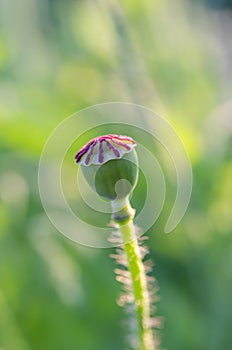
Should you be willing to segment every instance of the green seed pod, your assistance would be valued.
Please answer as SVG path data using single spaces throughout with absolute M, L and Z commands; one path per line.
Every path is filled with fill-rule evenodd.
M 76 163 L 81 165 L 82 172 L 89 185 L 102 197 L 113 202 L 117 202 L 119 207 L 121 206 L 120 202 L 124 203 L 135 188 L 138 177 L 138 161 L 137 154 L 134 148 L 136 145 L 135 141 L 128 136 L 108 135 L 98 137 L 90 141 L 80 150 L 76 156 Z

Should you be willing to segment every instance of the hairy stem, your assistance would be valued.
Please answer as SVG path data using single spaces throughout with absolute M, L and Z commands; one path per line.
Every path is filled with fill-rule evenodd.
M 139 344 L 139 350 L 153 350 L 153 346 L 152 331 L 149 324 L 150 316 L 150 305 L 147 284 L 146 276 L 139 248 L 137 239 L 135 233 L 134 225 L 131 219 L 127 224 L 119 225 L 120 230 L 123 242 L 125 242 L 124 247 L 128 263 L 129 270 L 131 274 L 132 283 L 134 295 L 134 302 L 136 310 L 138 332 Z
M 153 334 L 150 323 L 150 304 L 148 288 L 145 269 L 142 259 L 133 221 L 133 217 L 129 217 L 126 221 L 125 219 L 125 215 L 122 215 L 123 219 L 122 221 L 119 216 L 117 219 L 117 225 L 120 231 L 129 271 L 131 276 L 134 303 L 136 315 L 137 322 L 138 342 L 138 350 L 154 350 Z M 121 212 L 121 213 L 132 212 L 131 208 L 128 203 L 126 208 L 125 206 Z

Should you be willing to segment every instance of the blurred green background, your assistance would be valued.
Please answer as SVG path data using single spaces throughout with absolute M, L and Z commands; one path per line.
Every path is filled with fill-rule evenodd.
M 164 115 L 173 125 L 183 140 L 192 161 L 194 181 L 192 198 L 186 216 L 171 235 L 163 235 L 163 228 L 168 212 L 167 208 L 148 233 L 151 256 L 156 263 L 154 274 L 159 281 L 161 299 L 156 314 L 166 317 L 162 336 L 162 347 L 171 350 L 228 350 L 232 348 L 232 303 L 231 299 L 232 281 L 232 152 L 231 47 L 229 38 L 232 28 L 231 1 L 130 0 L 124 1 L 65 0 L 0 0 L 0 258 L 0 350 L 115 350 L 124 349 L 126 328 L 122 321 L 124 313 L 116 304 L 120 288 L 113 276 L 114 262 L 108 256 L 114 249 L 94 249 L 76 245 L 57 232 L 46 216 L 40 201 L 37 183 L 38 162 L 45 141 L 59 122 L 80 109 L 97 103 L 115 101 L 133 102 L 144 105 Z M 174 198 L 171 190 L 167 195 L 167 203 L 172 202 Z

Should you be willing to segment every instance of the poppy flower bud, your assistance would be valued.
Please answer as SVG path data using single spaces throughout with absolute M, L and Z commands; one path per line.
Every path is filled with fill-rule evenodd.
M 110 134 L 97 137 L 91 140 L 84 146 L 80 150 L 75 157 L 76 163 L 81 165 L 82 172 L 89 185 L 102 197 L 118 204 L 115 206 L 119 209 L 123 207 L 122 203 L 126 201 L 136 185 L 138 177 L 138 161 L 135 149 L 136 144 L 134 140 L 127 136 L 122 136 Z

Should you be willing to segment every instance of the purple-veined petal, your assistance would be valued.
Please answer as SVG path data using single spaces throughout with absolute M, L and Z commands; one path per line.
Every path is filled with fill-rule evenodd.
M 108 161 L 114 159 L 118 159 L 122 158 L 124 154 L 129 153 L 136 145 L 136 143 L 131 137 L 119 135 L 109 134 L 107 135 L 100 136 L 91 140 L 85 145 L 80 150 L 75 157 L 76 163 L 86 166 L 93 164 L 97 165 L 106 163 Z

